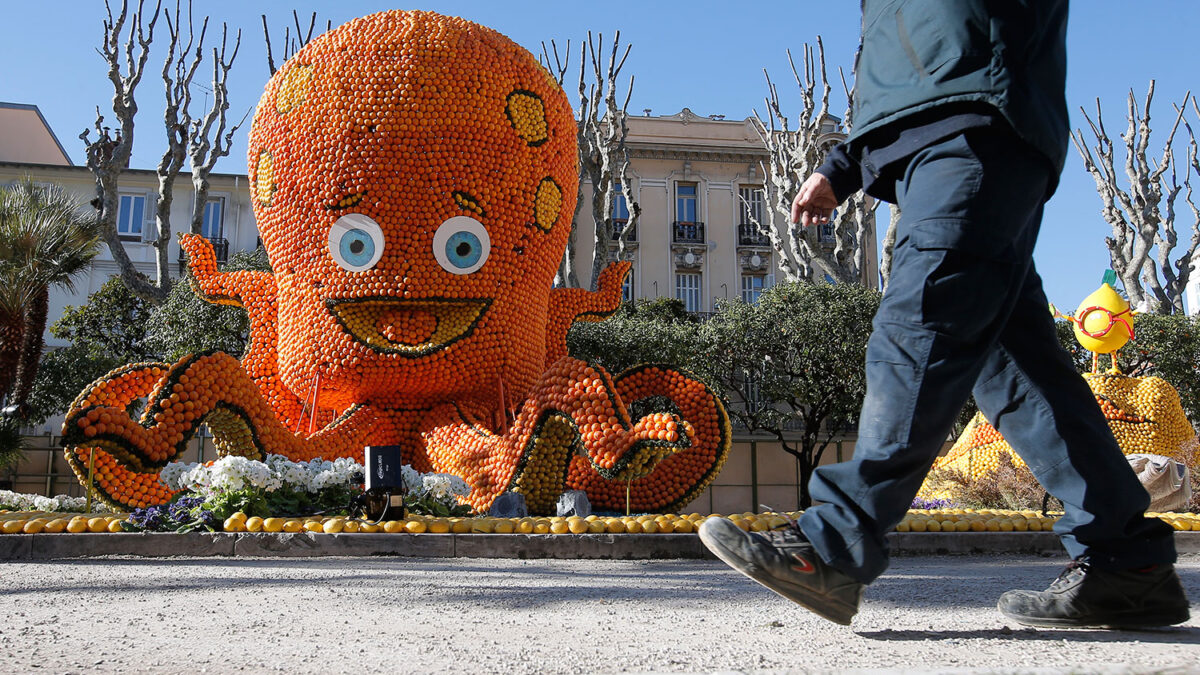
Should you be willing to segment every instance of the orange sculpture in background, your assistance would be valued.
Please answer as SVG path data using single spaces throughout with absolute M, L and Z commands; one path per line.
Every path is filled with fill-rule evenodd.
M 292 57 L 270 80 L 255 114 L 249 144 L 250 177 L 256 220 L 274 272 L 220 272 L 207 239 L 183 236 L 197 292 L 211 301 L 245 307 L 252 323 L 248 350 L 240 361 L 221 352 L 189 356 L 175 364 L 128 365 L 94 383 L 76 401 L 63 428 L 69 461 L 84 481 L 90 453 L 95 453 L 96 486 L 107 501 L 126 508 L 161 503 L 171 497 L 156 473 L 180 454 L 202 423 L 212 428 L 219 453 L 258 457 L 270 452 L 294 459 L 360 457 L 364 445 L 400 444 L 416 470 L 456 473 L 473 487 L 468 501 L 481 510 L 507 489 L 523 492 L 533 512 L 547 512 L 563 489 L 583 489 L 600 508 L 624 508 L 627 480 L 636 510 L 675 510 L 687 504 L 714 479 L 730 449 L 729 421 L 720 400 L 700 382 L 668 367 L 645 366 L 616 376 L 566 355 L 566 334 L 574 320 L 599 320 L 616 310 L 628 262 L 611 265 L 601 276 L 598 292 L 552 287 L 571 226 L 578 181 L 575 120 L 562 89 L 528 52 L 496 32 L 464 20 L 423 12 L 389 11 L 352 21 L 314 40 Z M 129 417 L 125 407 L 144 396 L 148 401 L 139 421 Z

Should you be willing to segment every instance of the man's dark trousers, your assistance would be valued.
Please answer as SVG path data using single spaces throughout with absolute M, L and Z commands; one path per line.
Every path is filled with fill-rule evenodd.
M 1065 504 L 1065 514 L 1055 527 L 1071 557 L 1086 555 L 1097 567 L 1128 568 L 1175 561 L 1171 527 L 1142 515 L 1150 500 L 1121 453 L 1089 389 L 1057 342 L 1053 322 L 1032 258 L 1051 170 L 1046 161 L 1003 123 L 970 129 L 921 149 L 895 172 L 896 197 L 901 210 L 890 280 L 874 323 L 867 351 L 867 393 L 862 412 L 857 443 L 852 460 L 816 469 L 809 491 L 820 504 L 806 511 L 799 524 L 825 561 L 867 584 L 882 573 L 888 564 L 885 536 L 903 517 L 970 394 L 1047 490 Z

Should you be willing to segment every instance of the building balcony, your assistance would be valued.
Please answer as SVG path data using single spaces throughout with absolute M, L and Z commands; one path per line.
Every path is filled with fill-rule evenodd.
M 625 230 L 628 225 L 628 220 L 623 218 L 613 218 L 609 233 L 610 240 L 615 244 L 617 239 Z M 626 243 L 635 243 L 638 241 L 637 234 L 637 229 L 636 224 L 630 230 L 626 238 Z
M 706 241 L 705 228 L 704 222 L 680 221 L 674 221 L 672 227 L 672 243 L 681 244 L 704 244 Z
M 227 262 L 229 249 L 229 243 L 227 239 L 223 238 L 210 238 L 208 240 L 213 247 L 215 258 L 219 264 L 223 264 Z M 187 265 L 187 257 L 185 251 L 181 248 L 179 252 L 179 256 L 178 261 L 181 276 Z
M 752 223 L 743 223 L 738 226 L 738 246 L 762 247 L 766 247 L 770 246 L 770 242 L 769 237 L 761 233 L 756 225 Z

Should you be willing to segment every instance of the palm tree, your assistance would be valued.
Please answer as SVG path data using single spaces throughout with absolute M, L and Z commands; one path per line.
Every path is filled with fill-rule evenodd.
M 52 287 L 61 286 L 73 291 L 73 279 L 90 265 L 100 248 L 98 218 L 82 202 L 58 186 L 40 186 L 27 178 L 7 188 L 0 189 L 0 396 L 8 395 L 8 406 L 22 412 L 30 393 L 43 350 L 42 336 L 47 320 L 49 294 Z

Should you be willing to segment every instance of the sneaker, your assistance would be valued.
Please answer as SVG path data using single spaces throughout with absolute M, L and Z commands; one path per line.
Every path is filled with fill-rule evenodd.
M 793 522 L 785 529 L 761 533 L 745 532 L 727 518 L 710 518 L 699 527 L 699 536 L 708 549 L 730 566 L 778 594 L 801 605 L 828 620 L 848 626 L 858 609 L 865 586 L 825 563 Z
M 1164 564 L 1141 570 L 1114 571 L 1095 568 L 1082 558 L 1071 562 L 1045 592 L 1014 590 L 1003 594 L 997 603 L 998 610 L 1005 616 L 1025 625 L 1048 627 L 1085 627 L 1150 628 L 1177 624 L 1189 620 L 1188 600 L 1172 564 Z

